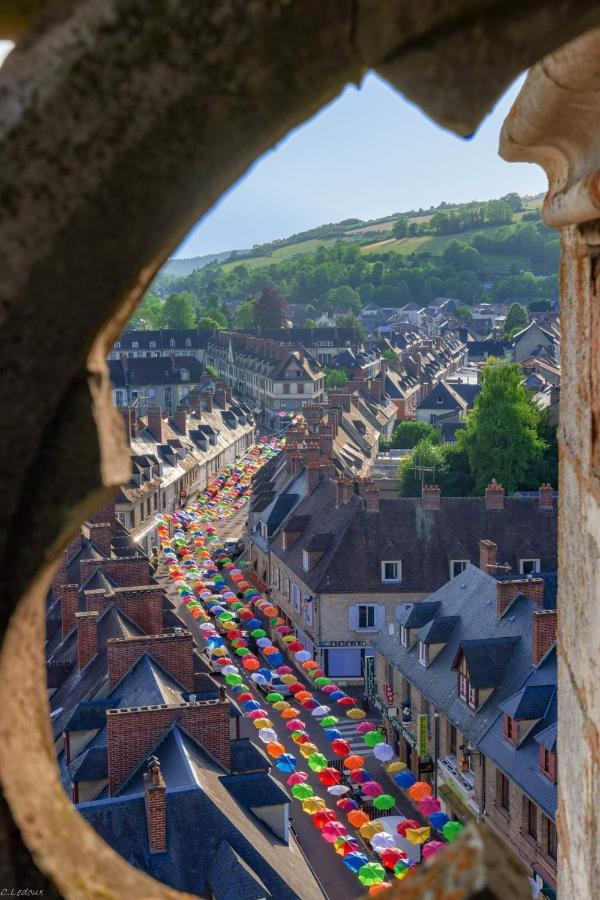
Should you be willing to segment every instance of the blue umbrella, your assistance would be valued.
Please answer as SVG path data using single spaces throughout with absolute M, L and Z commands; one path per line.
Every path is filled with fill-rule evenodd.
M 432 827 L 439 831 L 441 831 L 443 827 L 449 820 L 448 816 L 442 812 L 434 812 L 429 818 L 430 823 Z
M 353 872 L 358 872 L 363 866 L 369 862 L 368 858 L 365 854 L 358 852 L 353 852 L 346 855 L 343 859 L 344 864 Z
M 325 730 L 325 735 L 329 740 L 340 739 L 343 737 L 342 733 L 337 729 L 331 728 Z
M 277 760 L 275 764 L 277 769 L 283 772 L 289 773 L 295 771 L 297 767 L 297 763 L 295 758 L 293 755 L 283 753 Z

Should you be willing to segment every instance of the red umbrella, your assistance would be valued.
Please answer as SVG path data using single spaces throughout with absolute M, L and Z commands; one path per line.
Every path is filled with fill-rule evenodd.
M 350 746 L 346 740 L 338 738 L 339 739 L 334 739 L 331 743 L 331 748 L 335 754 L 343 756 L 347 756 L 350 752 Z
M 289 648 L 292 652 L 296 652 L 300 651 L 304 649 L 304 645 L 299 641 L 293 641 L 288 644 L 288 650 Z
M 406 837 L 406 831 L 409 829 L 417 829 L 421 827 L 420 823 L 415 820 L 406 819 L 400 823 L 396 826 L 398 832 L 402 837 Z
M 285 724 L 287 729 L 291 731 L 306 731 L 306 724 L 299 719 L 295 718 L 295 719 L 288 720 Z
M 239 694 L 236 699 L 240 702 L 245 702 L 254 699 L 252 694 L 251 693 L 246 691 Z
M 372 723 L 367 721 L 364 721 L 359 723 L 356 727 L 356 731 L 360 734 L 366 734 L 367 732 L 375 730 L 376 726 Z
M 332 786 L 338 784 L 341 780 L 341 773 L 336 769 L 332 767 L 328 767 L 321 770 L 318 774 L 318 778 L 321 783 L 326 786 Z
M 393 871 L 397 862 L 401 861 L 404 862 L 407 860 L 407 854 L 398 848 L 388 848 L 382 853 L 381 862 L 384 866 L 386 868 Z
M 305 691 L 305 687 L 302 683 L 298 682 L 294 682 L 289 686 L 290 688 L 291 693 L 295 694 L 301 691 Z
M 322 837 L 329 843 L 333 843 L 340 838 L 347 835 L 347 828 L 341 823 L 337 821 L 331 821 L 321 830 Z
M 354 782 L 359 784 L 363 784 L 370 781 L 370 777 L 367 772 L 363 769 L 358 769 L 351 772 L 350 779 Z
M 338 701 L 339 705 L 344 706 L 352 706 L 356 705 L 356 699 L 352 697 L 348 696 L 344 696 Z
M 317 828 L 322 829 L 330 822 L 336 821 L 336 814 L 331 810 L 327 809 L 323 809 L 314 814 L 312 818 L 313 823 Z

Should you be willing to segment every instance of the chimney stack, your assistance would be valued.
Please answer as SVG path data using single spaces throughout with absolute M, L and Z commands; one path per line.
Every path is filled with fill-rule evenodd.
M 493 479 L 486 489 L 485 494 L 485 506 L 486 510 L 504 510 L 505 493 L 504 488 Z
M 110 558 L 111 554 L 112 526 L 110 523 L 90 522 L 88 526 L 89 528 L 89 539 L 97 548 L 101 552 L 105 558 Z
M 190 409 L 196 416 L 199 420 L 201 417 L 201 396 L 199 390 L 194 390 L 189 392 L 188 396 L 188 400 Z
M 125 429 L 127 441 L 130 446 L 131 444 L 131 440 L 136 437 L 136 421 L 137 421 L 134 409 L 127 406 L 122 408 L 122 413 Z
M 532 627 L 532 662 L 534 666 L 537 666 L 548 651 L 556 643 L 558 623 L 556 610 L 537 610 L 533 612 Z
M 173 419 L 176 427 L 179 433 L 187 437 L 187 409 L 182 406 L 177 406 Z
M 479 554 L 480 558 L 479 565 L 480 569 L 490 575 L 495 576 L 497 571 L 496 567 L 497 559 L 497 545 L 489 540 L 483 539 L 479 541 Z
M 307 481 L 307 495 L 312 494 L 318 483 L 320 478 L 320 466 L 319 461 L 307 460 L 305 464 Z
M 154 755 L 148 758 L 148 768 L 144 775 L 144 788 L 149 847 L 151 853 L 166 852 L 166 787 L 162 775 L 159 761 Z
M 205 398 L 205 408 L 208 413 L 213 412 L 213 396 L 214 392 L 210 391 L 207 391 L 204 396 Z
M 159 445 L 163 443 L 163 421 L 161 408 L 157 406 L 148 406 L 148 428 Z
M 329 459 L 333 459 L 333 427 L 330 425 L 319 425 L 319 433 L 320 453 Z
M 365 494 L 366 511 L 369 513 L 379 513 L 379 504 L 380 496 L 379 491 L 375 485 L 372 482 L 367 488 Z
M 539 509 L 547 509 L 552 511 L 554 506 L 554 492 L 551 483 L 542 483 L 539 488 Z
M 345 483 L 346 479 L 342 476 L 339 476 L 336 480 L 336 507 L 343 505 L 346 501 L 346 492 Z
M 423 509 L 430 510 L 439 510 L 441 505 L 441 490 L 438 485 L 430 484 L 424 484 L 422 490 L 422 501 Z
M 302 462 L 300 454 L 294 445 L 289 448 L 287 446 L 285 453 L 287 473 L 291 477 L 295 477 L 300 471 Z
M 214 401 L 220 408 L 224 409 L 226 405 L 226 396 L 225 389 L 220 385 L 214 392 Z
M 100 613 L 96 611 L 76 612 L 75 617 L 77 624 L 78 650 L 79 668 L 80 672 L 95 655 L 97 651 L 97 624 Z
M 380 402 L 382 399 L 384 391 L 384 385 L 383 378 L 376 378 L 371 381 L 370 386 L 370 392 L 375 401 Z
M 79 586 L 76 584 L 65 584 L 60 587 L 61 611 L 61 629 L 63 639 L 76 623 L 76 614 L 79 609 Z
M 320 463 L 321 476 L 329 478 L 333 480 L 337 477 L 337 469 L 333 459 L 322 456 Z
M 497 581 L 496 592 L 496 609 L 498 617 L 502 617 L 506 611 L 518 595 L 522 594 L 541 608 L 543 607 L 544 597 L 544 581 L 540 578 L 520 578 L 518 579 L 505 579 Z

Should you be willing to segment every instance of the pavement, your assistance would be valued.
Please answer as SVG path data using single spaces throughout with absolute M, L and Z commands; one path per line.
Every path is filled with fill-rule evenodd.
M 364 896 L 365 890 L 356 876 L 346 868 L 331 846 L 323 840 L 318 829 L 312 824 L 312 817 L 303 813 L 300 804 L 294 801 L 291 806 L 291 826 L 306 857 L 329 900 L 350 900 Z M 356 732 L 356 722 L 345 718 L 343 712 L 332 703 L 332 714 L 339 714 L 338 728 L 350 745 L 352 752 L 365 756 L 365 766 L 396 800 L 396 808 L 389 810 L 389 815 L 400 815 L 412 818 L 421 818 L 407 799 L 397 788 L 386 772 L 385 765 L 376 760 L 372 750 L 365 745 L 362 736 Z M 328 808 L 335 810 L 335 800 L 318 781 L 317 775 L 308 769 L 298 747 L 291 739 L 291 734 L 277 712 L 270 714 L 282 745 L 299 760 L 300 768 L 310 774 L 307 783 L 314 788 L 316 794 L 325 798 Z M 161 562 L 155 576 L 174 604 L 176 613 L 184 625 L 190 630 L 199 649 L 206 645 L 197 620 L 191 616 L 168 577 L 165 564 Z M 330 744 L 318 722 L 308 711 L 299 707 L 299 717 L 306 725 L 306 731 L 315 745 L 329 760 L 333 756 Z M 229 519 L 215 524 L 223 539 L 241 537 L 248 509 L 242 509 Z M 249 719 L 242 717 L 240 724 L 240 736 L 250 738 L 261 747 L 256 730 Z M 263 693 L 248 679 L 251 691 L 264 708 L 269 710 Z M 288 791 L 287 774 L 279 772 L 273 765 L 271 773 Z M 231 700 L 235 701 L 222 676 L 212 673 L 215 680 L 224 685 Z M 373 860 L 379 859 L 365 843 L 361 849 Z M 310 691 L 315 688 L 300 674 L 299 680 L 304 681 Z M 381 717 L 377 714 L 368 718 L 377 724 Z M 352 827 L 348 826 L 349 833 L 355 834 L 362 844 L 362 840 Z M 346 816 L 340 812 L 339 820 L 346 825 Z M 328 702 L 323 695 L 323 703 Z

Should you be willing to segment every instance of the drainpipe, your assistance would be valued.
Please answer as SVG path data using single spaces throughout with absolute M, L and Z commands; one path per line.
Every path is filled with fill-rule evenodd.
M 485 817 L 486 793 L 486 759 L 484 755 L 480 753 L 480 768 L 482 781 L 481 782 L 481 786 L 478 817 L 479 822 L 483 821 Z
M 435 710 L 434 715 L 434 768 L 433 777 L 434 797 L 438 797 L 438 766 L 440 743 L 440 716 L 439 711 Z

